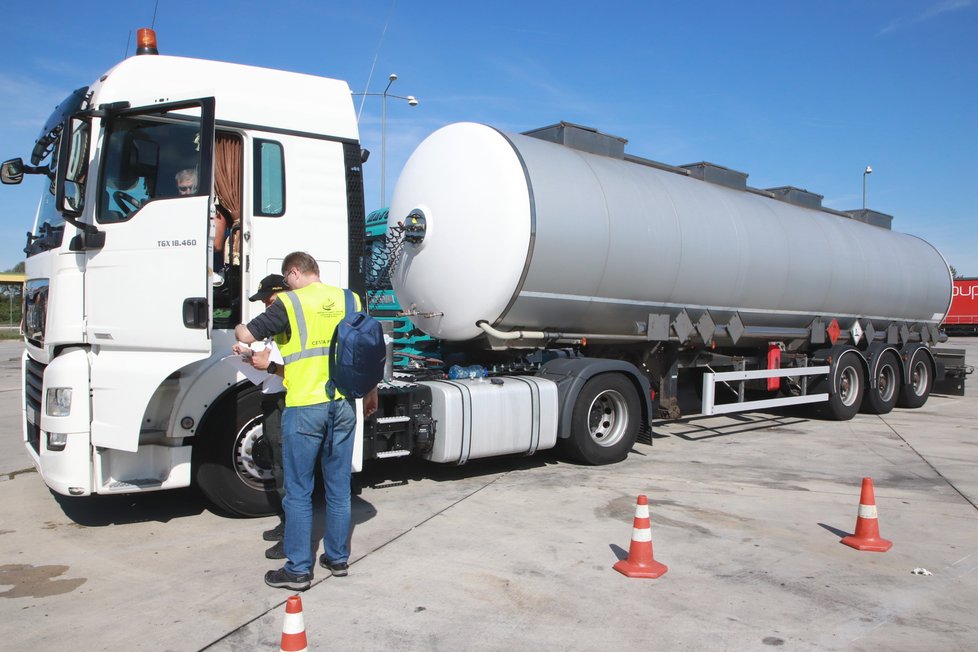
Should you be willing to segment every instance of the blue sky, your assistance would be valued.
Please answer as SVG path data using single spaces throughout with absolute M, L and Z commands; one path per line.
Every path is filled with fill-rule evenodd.
M 589 2 L 295 1 L 198 2 L 159 0 L 155 23 L 162 53 L 279 68 L 347 80 L 355 91 L 383 92 L 390 72 L 399 75 L 390 92 L 419 98 L 417 108 L 393 100 L 387 105 L 387 195 L 413 147 L 439 126 L 467 119 L 518 132 L 566 120 L 629 139 L 627 152 L 676 165 L 705 160 L 749 173 L 749 185 L 764 188 L 791 184 L 824 195 L 825 206 L 842 210 L 861 207 L 863 171 L 868 164 L 875 170 L 867 179 L 868 206 L 894 216 L 894 229 L 928 239 L 963 275 L 978 276 L 978 174 L 978 0 L 828 0 L 818 3 L 738 1 L 593 3 Z M 58 0 L 13 4 L 5 9 L 0 34 L 5 53 L 0 71 L 0 158 L 26 157 L 47 114 L 72 89 L 90 83 L 124 56 L 130 31 L 151 24 L 156 0 L 69 3 Z M 0 270 L 21 260 L 26 231 L 31 228 L 39 190 L 36 178 L 18 187 L 0 186 Z M 374 154 L 365 166 L 367 211 L 380 207 L 381 102 L 368 96 L 361 117 L 361 140 Z

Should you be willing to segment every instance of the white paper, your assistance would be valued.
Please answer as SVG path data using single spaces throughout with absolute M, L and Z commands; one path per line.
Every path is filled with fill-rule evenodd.
M 254 368 L 248 360 L 244 356 L 237 354 L 232 354 L 222 359 L 228 362 L 237 371 L 244 375 L 246 379 L 256 385 L 261 385 L 264 380 L 269 374 L 265 371 Z
M 264 393 L 273 393 L 285 391 L 283 380 L 280 376 L 270 374 L 266 371 L 257 369 L 251 365 L 250 358 L 253 352 L 259 352 L 270 347 L 269 361 L 280 365 L 284 364 L 284 360 L 277 346 L 272 342 L 257 341 L 248 345 L 238 342 L 241 347 L 248 347 L 250 351 L 240 354 L 232 354 L 222 359 L 228 362 L 238 371 L 244 375 L 247 380 L 256 385 L 262 385 Z

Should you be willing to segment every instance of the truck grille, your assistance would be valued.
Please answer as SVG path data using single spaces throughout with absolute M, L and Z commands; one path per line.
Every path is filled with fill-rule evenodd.
M 35 423 L 31 423 L 29 418 L 26 422 L 27 440 L 35 452 L 39 454 L 40 431 L 39 424 L 41 412 L 44 365 L 28 357 L 26 361 L 24 385 L 25 407 L 28 412 L 33 411 Z

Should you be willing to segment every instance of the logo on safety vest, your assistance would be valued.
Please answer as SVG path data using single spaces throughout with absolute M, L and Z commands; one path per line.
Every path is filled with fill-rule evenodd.
M 337 316 L 341 316 L 345 312 L 342 308 L 338 309 L 335 300 L 328 300 L 321 304 L 319 314 L 324 317 L 332 318 Z

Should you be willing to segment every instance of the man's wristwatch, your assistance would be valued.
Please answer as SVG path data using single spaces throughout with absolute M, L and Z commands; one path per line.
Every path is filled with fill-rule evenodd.
M 274 362 L 275 361 L 270 361 L 267 368 L 268 373 L 273 375 L 277 374 L 278 368 L 278 363 Z

